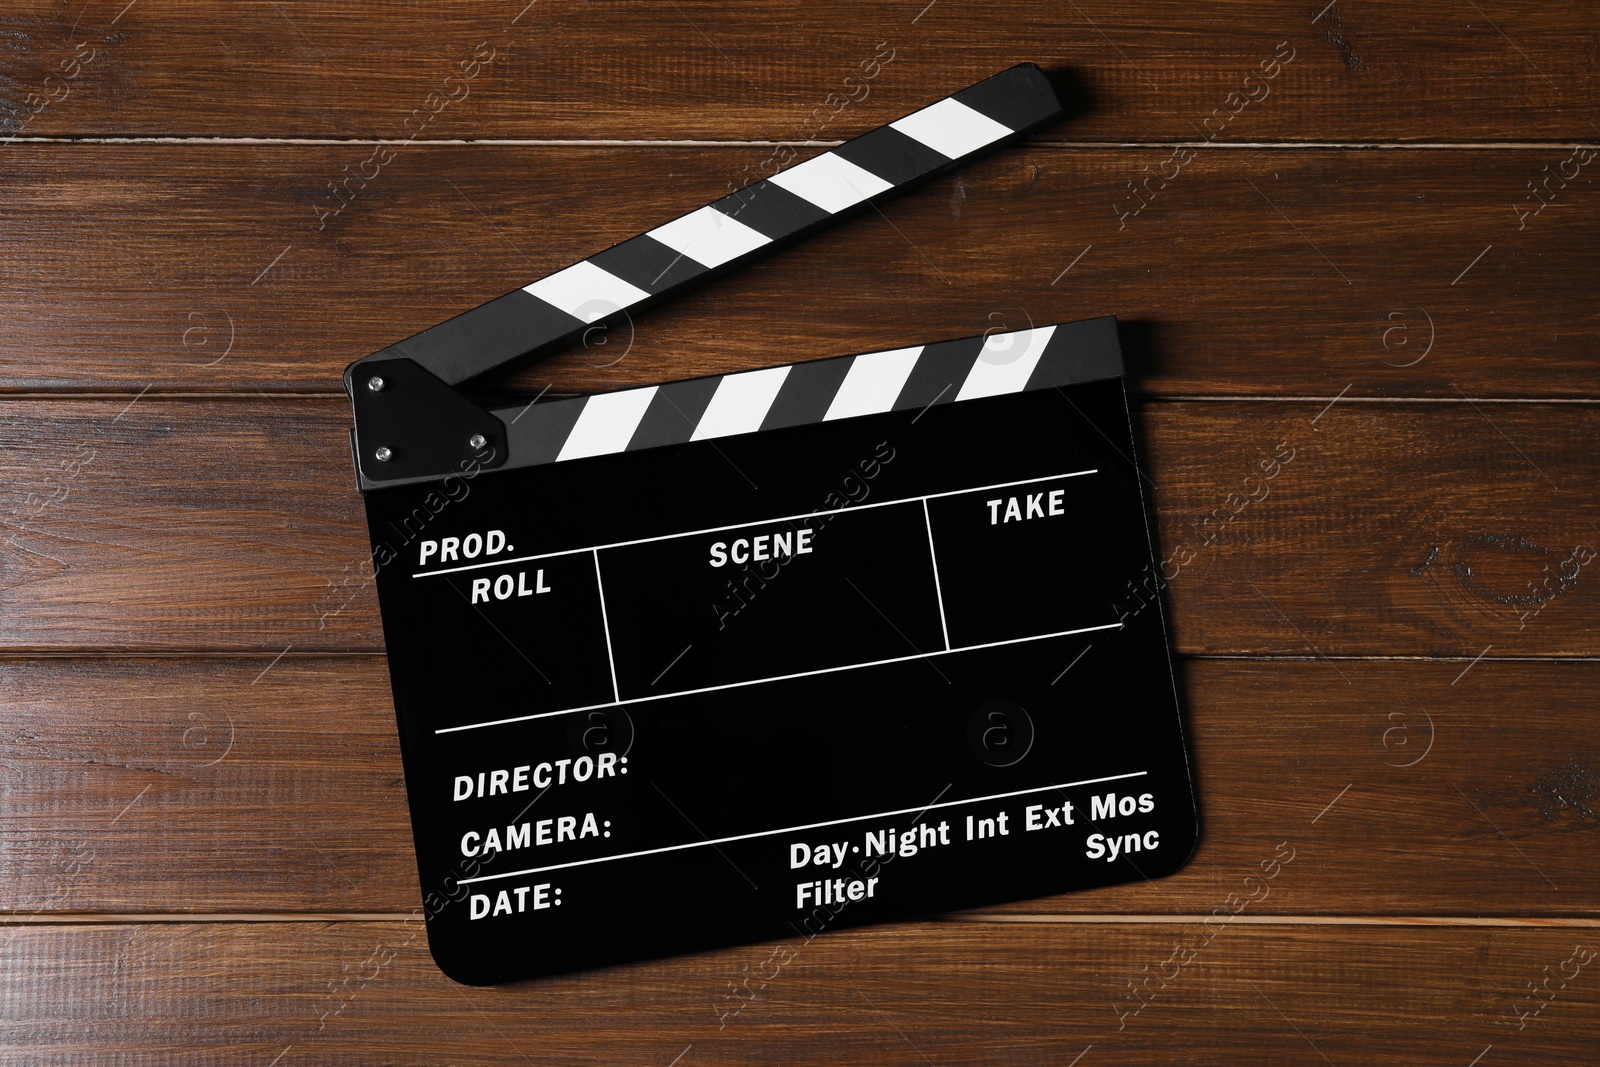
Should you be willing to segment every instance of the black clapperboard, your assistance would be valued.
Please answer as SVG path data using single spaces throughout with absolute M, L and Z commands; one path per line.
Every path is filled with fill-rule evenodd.
M 1155 569 L 1113 318 L 1044 326 L 581 397 L 486 408 L 459 393 L 456 385 L 676 292 L 1056 118 L 1062 109 L 1040 68 L 1025 63 L 357 362 L 346 370 L 359 487 L 365 498 L 430 946 L 441 969 L 461 983 L 494 983 L 1157 877 L 1181 867 L 1196 843 L 1196 816 L 1161 608 L 1121 609 L 1129 582 L 1144 585 Z

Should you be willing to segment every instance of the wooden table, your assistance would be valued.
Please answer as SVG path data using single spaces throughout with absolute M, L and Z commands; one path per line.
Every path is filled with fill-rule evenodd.
M 264 0 L 22 0 L 0 15 L 0 281 L 0 450 L 6 543 L 0 553 L 0 1061 L 7 1063 L 957 1063 L 1592 1063 L 1600 1043 L 1600 596 L 1600 374 L 1600 214 L 1595 7 L 1580 0 L 1443 4 L 1027 2 L 746 2 L 322 4 Z M 1167 590 L 1205 834 L 1190 866 L 1170 879 L 796 942 L 791 960 L 766 944 L 498 989 L 458 988 L 434 969 L 411 911 L 419 906 L 392 713 L 337 374 L 347 362 L 748 182 L 783 144 L 847 138 L 1022 59 L 1066 71 L 1076 115 L 1035 138 L 504 381 L 506 390 L 561 395 L 1109 313 L 1121 315 L 1163 552 L 1190 551 Z M 1272 454 L 1292 455 L 1260 500 L 1243 480 Z

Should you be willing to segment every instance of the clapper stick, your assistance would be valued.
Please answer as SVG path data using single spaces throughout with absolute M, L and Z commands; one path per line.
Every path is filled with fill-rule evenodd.
M 1035 64 L 1019 64 L 917 111 L 353 363 L 345 371 L 345 384 L 356 414 L 355 455 L 362 488 L 440 476 L 466 463 L 493 469 L 506 463 L 507 424 L 449 388 L 525 357 L 547 352 L 572 341 L 595 322 L 667 300 L 716 274 L 730 272 L 780 244 L 803 237 L 842 216 L 941 173 L 1059 116 L 1063 109 L 1045 73 Z
M 734 270 L 778 244 L 805 235 L 846 214 L 945 171 L 1060 115 L 1062 108 L 1044 73 L 1034 64 L 1021 64 L 812 158 L 415 335 L 357 363 L 388 357 L 408 357 L 447 384 L 455 385 L 528 355 L 543 352 L 575 339 L 594 321 L 668 299 L 711 274 Z

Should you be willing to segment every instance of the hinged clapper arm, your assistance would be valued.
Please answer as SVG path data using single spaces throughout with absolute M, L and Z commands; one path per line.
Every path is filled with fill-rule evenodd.
M 411 404 L 436 391 L 424 383 L 453 386 L 523 357 L 549 351 L 570 342 L 595 322 L 672 298 L 683 289 L 736 268 L 780 244 L 809 234 L 835 219 L 949 169 L 1058 117 L 1063 109 L 1042 69 L 1023 63 L 906 116 L 349 365 L 344 378 L 356 415 L 356 456 L 363 485 L 445 475 L 476 455 L 490 467 L 504 461 L 503 430 L 495 417 L 474 409 L 491 421 L 456 442 L 460 427 L 441 411 L 421 415 Z M 407 385 L 393 390 L 369 387 L 374 377 Z M 395 371 L 398 364 L 410 362 L 423 376 Z M 490 453 L 468 445 L 481 436 Z

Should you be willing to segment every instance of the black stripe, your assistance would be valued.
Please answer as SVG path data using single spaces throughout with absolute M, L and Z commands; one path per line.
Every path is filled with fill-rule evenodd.
M 698 424 L 722 379 L 719 375 L 665 384 L 657 390 L 627 446 L 627 451 L 687 442 Z
M 509 453 L 516 466 L 554 462 L 570 434 L 587 402 L 587 396 L 559 400 L 543 404 L 533 403 L 508 422 Z M 495 413 L 504 415 L 504 409 Z
M 578 335 L 585 323 L 524 291 L 516 290 L 457 316 L 394 345 L 378 355 L 402 356 L 410 358 L 447 383 L 457 383 L 487 368 L 508 361 L 536 348 Z
M 768 181 L 764 180 L 712 203 L 711 207 L 753 229 L 772 240 L 778 240 L 831 217 L 825 210 Z
M 448 384 L 457 384 L 531 353 L 549 350 L 580 335 L 586 324 L 520 289 L 385 349 L 374 356 L 407 356 Z M 955 94 L 951 97 L 1013 130 L 1023 130 L 1057 116 L 1062 110 L 1047 77 L 1035 64 L 1021 64 Z M 828 221 L 834 215 L 765 180 L 718 200 L 713 207 L 773 241 L 795 237 Z M 657 251 L 640 237 L 594 259 L 598 263 L 653 295 L 669 295 L 684 278 L 678 271 L 698 273 L 681 260 L 664 276 Z M 896 191 L 910 184 L 902 175 L 915 171 L 925 163 L 887 130 L 867 134 L 857 147 L 843 146 L 841 156 L 877 174 L 880 167 Z M 731 271 L 751 257 L 740 256 L 726 266 Z
M 924 408 L 936 402 L 945 403 L 952 402 L 983 347 L 984 335 L 976 337 L 940 342 L 925 346 L 891 410 Z
M 1119 377 L 1124 374 L 1115 317 L 1108 316 L 1100 318 L 1058 326 L 1024 388 L 1028 390 Z
M 953 99 L 1016 131 L 1030 127 L 1058 115 L 1062 108 L 1047 77 L 1038 66 L 1030 63 L 1018 65 L 954 94 Z
M 760 427 L 760 431 L 821 422 L 847 373 L 853 357 L 846 356 L 793 364 Z
M 592 257 L 591 262 L 631 284 L 652 294 L 664 291 L 706 272 L 704 265 L 645 234 L 623 242 Z
M 950 162 L 948 157 L 891 127 L 886 126 L 870 132 L 834 149 L 835 154 L 894 185 L 900 185 L 929 174 Z

